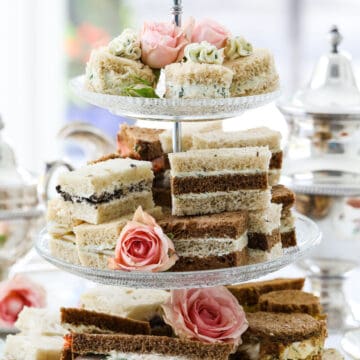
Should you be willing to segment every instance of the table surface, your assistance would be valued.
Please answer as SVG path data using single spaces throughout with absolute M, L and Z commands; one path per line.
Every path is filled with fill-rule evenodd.
M 81 293 L 97 285 L 95 284 L 59 270 L 42 260 L 32 251 L 25 259 L 13 268 L 13 273 L 21 273 L 25 274 L 35 281 L 41 284 L 46 288 L 48 295 L 48 307 L 57 311 L 62 306 L 77 306 Z M 350 300 L 350 305 L 352 306 L 355 318 L 360 321 L 360 282 L 356 280 L 360 279 L 360 268 L 350 273 L 344 289 L 346 295 Z M 305 275 L 296 265 L 291 265 L 281 270 L 263 278 L 265 279 L 279 277 L 300 277 Z M 352 359 L 343 353 L 340 343 L 343 334 L 339 333 L 330 333 L 326 343 L 326 348 L 336 348 L 344 355 L 346 359 Z M 305 287 L 308 291 L 311 287 L 307 279 Z M 0 356 L 1 354 L 1 339 L 4 340 L 5 336 L 0 335 Z

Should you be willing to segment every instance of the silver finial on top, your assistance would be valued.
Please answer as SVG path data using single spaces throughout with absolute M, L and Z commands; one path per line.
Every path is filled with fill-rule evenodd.
M 330 42 L 331 48 L 331 52 L 334 53 L 338 53 L 338 47 L 341 42 L 343 38 L 339 31 L 337 26 L 335 25 L 333 25 L 329 33 L 328 37 Z
M 173 0 L 172 15 L 173 13 L 174 18 L 174 22 L 177 26 L 181 26 L 182 8 L 182 0 Z

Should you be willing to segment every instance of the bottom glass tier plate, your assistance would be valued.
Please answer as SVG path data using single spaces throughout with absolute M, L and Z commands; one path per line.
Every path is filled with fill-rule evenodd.
M 161 272 L 157 273 L 139 272 L 129 272 L 109 270 L 101 270 L 72 264 L 59 259 L 52 256 L 49 247 L 49 236 L 44 229 L 40 234 L 35 245 L 39 254 L 52 264 L 65 271 L 95 282 L 104 284 L 137 288 L 158 288 L 167 289 L 184 288 L 207 287 L 239 283 L 251 280 L 265 275 L 278 270 L 293 262 L 298 260 L 320 242 L 321 238 L 321 233 L 318 227 L 313 221 L 306 217 L 299 214 L 296 221 L 296 229 L 298 246 L 284 250 L 284 254 L 279 258 L 269 261 L 261 263 L 237 267 L 212 270 L 181 272 Z

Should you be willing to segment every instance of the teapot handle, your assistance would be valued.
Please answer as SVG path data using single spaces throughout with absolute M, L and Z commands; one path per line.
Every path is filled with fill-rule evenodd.
M 63 167 L 67 168 L 69 171 L 73 171 L 74 167 L 70 164 L 64 161 L 60 160 L 50 162 L 46 163 L 45 174 L 44 174 L 42 190 L 40 192 L 42 201 L 46 204 L 44 205 L 46 205 L 49 199 L 49 186 L 52 179 L 56 170 Z

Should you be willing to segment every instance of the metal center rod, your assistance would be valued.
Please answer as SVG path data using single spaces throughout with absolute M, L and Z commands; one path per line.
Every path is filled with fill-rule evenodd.
M 181 132 L 182 132 L 181 122 L 174 122 L 173 125 L 173 131 L 172 135 L 173 145 L 173 152 L 181 152 L 182 150 L 182 144 L 181 140 L 182 136 Z
M 182 136 L 182 126 L 181 122 L 175 121 L 173 125 L 172 141 L 173 147 L 173 152 L 181 152 L 182 144 L 181 140 Z M 172 9 L 173 21 L 175 25 L 179 27 L 181 26 L 182 14 L 182 0 L 173 0 L 173 5 Z

